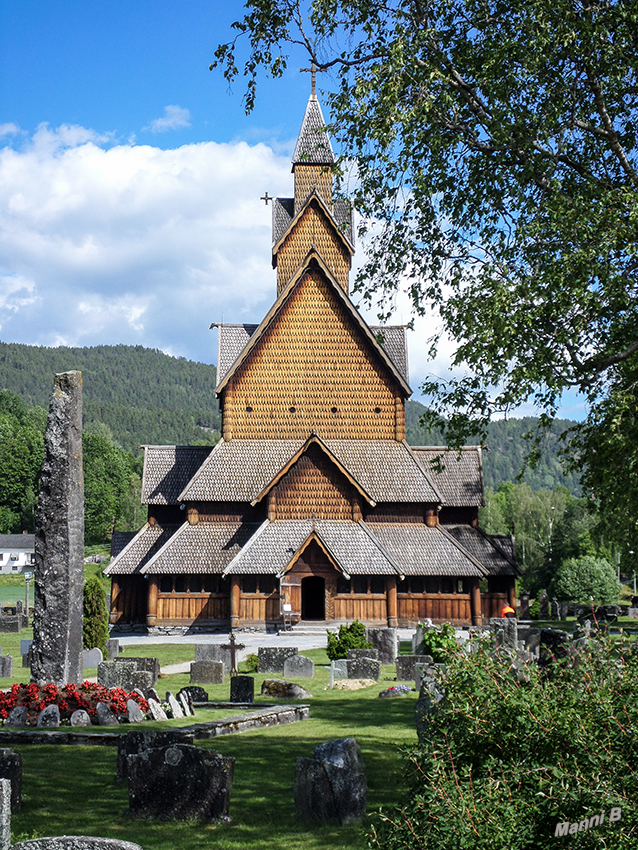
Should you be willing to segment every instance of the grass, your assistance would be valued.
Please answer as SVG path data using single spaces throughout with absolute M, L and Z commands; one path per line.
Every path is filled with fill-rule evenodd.
M 212 841 L 219 850 L 287 850 L 302 847 L 312 850 L 335 850 L 366 847 L 360 827 L 309 827 L 295 822 L 293 791 L 296 757 L 310 756 L 318 743 L 342 737 L 355 737 L 362 750 L 368 778 L 368 812 L 400 802 L 403 784 L 398 747 L 415 745 L 414 708 L 416 693 L 402 699 L 380 700 L 377 694 L 391 683 L 393 667 L 385 667 L 381 681 L 368 689 L 348 693 L 327 689 L 330 671 L 320 665 L 313 680 L 296 680 L 313 692 L 309 721 L 198 742 L 204 747 L 237 759 L 231 802 L 232 823 L 228 825 L 133 820 L 126 814 L 128 803 L 126 783 L 115 782 L 116 749 L 111 747 L 15 746 L 23 757 L 23 805 L 12 821 L 14 840 L 39 835 L 84 834 L 123 839 L 138 843 L 145 850 L 182 850 Z M 212 700 L 228 699 L 229 684 L 207 687 Z M 198 710 L 195 723 L 230 714 L 226 711 Z M 186 677 L 172 675 L 159 682 L 175 692 Z M 316 663 L 327 662 L 324 650 L 312 650 Z M 266 676 L 256 674 L 256 693 Z M 258 696 L 255 708 L 266 700 Z M 161 727 L 144 723 L 144 728 Z

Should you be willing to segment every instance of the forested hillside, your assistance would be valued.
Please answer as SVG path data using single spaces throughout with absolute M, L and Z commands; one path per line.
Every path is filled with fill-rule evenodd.
M 219 430 L 218 404 L 215 395 L 216 371 L 214 366 L 171 357 L 158 350 L 123 345 L 76 348 L 61 347 L 51 348 L 11 343 L 0 343 L 0 389 L 7 389 L 17 394 L 28 405 L 48 406 L 55 373 L 75 369 L 82 371 L 85 427 L 100 421 L 109 427 L 115 440 L 125 449 L 133 451 L 142 443 L 175 443 L 214 442 L 214 432 Z

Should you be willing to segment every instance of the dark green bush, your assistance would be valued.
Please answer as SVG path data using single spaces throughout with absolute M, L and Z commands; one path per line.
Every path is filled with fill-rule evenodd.
M 373 645 L 366 640 L 366 626 L 358 620 L 354 620 L 350 625 L 341 625 L 338 633 L 327 631 L 327 654 L 330 660 L 346 658 L 348 649 L 355 648 L 369 648 Z
M 540 592 L 536 597 L 533 603 L 530 607 L 529 612 L 529 617 L 534 620 L 538 620 L 540 616 Z
M 444 623 L 439 626 L 429 627 L 424 630 L 421 645 L 421 654 L 430 655 L 435 663 L 442 663 L 446 661 L 449 654 L 458 651 L 458 644 L 455 635 L 455 629 L 450 623 Z
M 100 648 L 104 653 L 106 642 L 109 636 L 108 627 L 108 616 L 104 586 L 97 576 L 92 576 L 85 581 L 83 595 L 83 645 L 85 649 Z
M 258 672 L 259 666 L 259 660 L 257 655 L 253 653 L 250 653 L 243 662 L 238 665 L 239 672 L 244 673 L 254 673 Z
M 458 652 L 450 656 L 440 682 L 445 694 L 442 701 L 421 714 L 420 744 L 406 753 L 409 788 L 399 809 L 378 814 L 368 835 L 369 847 L 384 850 L 535 850 L 591 850 L 604 847 L 608 850 L 634 850 L 638 845 L 638 652 L 622 653 L 605 641 L 553 665 L 551 677 L 545 674 L 531 661 L 516 671 L 507 655 L 494 653 L 490 645 L 480 644 L 473 653 Z M 605 821 L 561 838 L 555 834 L 558 823 L 579 824 L 604 812 Z M 621 809 L 621 818 L 610 822 L 611 808 Z

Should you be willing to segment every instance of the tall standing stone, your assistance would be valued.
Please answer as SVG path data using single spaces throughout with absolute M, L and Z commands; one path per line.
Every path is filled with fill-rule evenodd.
M 31 679 L 40 684 L 53 683 L 59 685 L 82 682 L 83 669 L 81 658 L 82 649 L 84 510 L 84 493 L 82 459 L 82 377 L 78 370 L 56 374 L 50 405 L 45 436 L 45 451 L 36 521 L 34 587 L 34 640 L 31 652 Z

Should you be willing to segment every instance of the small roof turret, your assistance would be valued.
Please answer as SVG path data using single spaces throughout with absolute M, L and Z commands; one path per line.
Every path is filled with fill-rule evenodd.
M 296 145 L 292 160 L 293 170 L 296 165 L 308 164 L 313 165 L 325 165 L 332 166 L 335 160 L 329 137 L 325 129 L 325 122 L 320 105 L 315 95 L 311 94 L 306 109 L 300 133 Z

